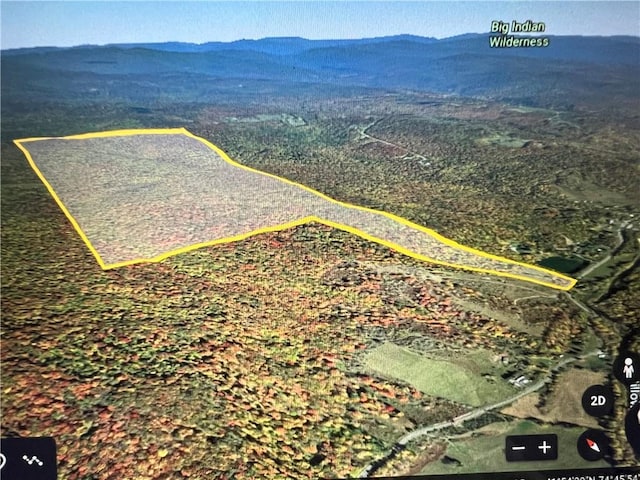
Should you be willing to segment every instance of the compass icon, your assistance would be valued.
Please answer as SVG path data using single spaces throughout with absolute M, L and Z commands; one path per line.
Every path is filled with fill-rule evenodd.
M 603 431 L 591 429 L 584 432 L 578 439 L 577 448 L 578 452 L 583 459 L 590 461 L 596 461 L 601 459 L 608 453 L 609 445 L 609 441 Z

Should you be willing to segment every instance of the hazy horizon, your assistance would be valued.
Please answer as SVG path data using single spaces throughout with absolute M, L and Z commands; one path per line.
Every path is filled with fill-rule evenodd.
M 176 42 L 197 44 L 288 37 L 297 37 L 313 40 L 357 39 L 403 35 L 411 35 L 442 39 L 470 33 L 488 33 L 493 20 L 508 22 L 529 20 L 546 23 L 545 36 L 640 36 L 640 2 L 555 2 L 539 1 L 517 2 L 380 2 L 376 1 L 312 2 L 301 1 L 285 2 L 219 2 L 197 1 L 190 2 L 146 1 L 112 2 L 107 1 L 27 2 L 3 1 L 0 6 L 2 28 L 0 48 L 4 50 L 35 47 L 65 47 L 130 43 L 155 43 Z
M 440 41 L 467 35 L 479 35 L 490 34 L 490 32 L 468 32 L 448 37 L 439 38 L 422 36 L 411 34 L 400 34 L 371 37 L 349 38 L 325 38 L 311 39 L 303 37 L 293 36 L 277 36 L 257 38 L 243 38 L 227 41 L 219 41 L 215 40 L 202 42 L 201 43 L 172 40 L 152 42 L 147 41 L 97 44 L 89 43 L 65 46 L 47 45 L 39 45 L 31 47 L 18 47 L 8 48 L 0 47 L 0 51 L 7 51 L 12 50 L 50 48 L 54 49 L 113 46 L 124 45 L 152 45 L 175 44 L 200 46 L 215 43 L 230 44 L 245 41 L 257 42 L 269 40 L 277 40 L 294 39 L 304 41 L 349 41 L 368 40 L 409 36 Z M 548 35 L 547 37 L 586 37 L 609 38 L 624 37 L 640 39 L 640 35 Z M 514 34 L 521 37 L 524 34 Z

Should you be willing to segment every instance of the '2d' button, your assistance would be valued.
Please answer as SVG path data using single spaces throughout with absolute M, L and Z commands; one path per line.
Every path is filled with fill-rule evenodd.
M 585 412 L 594 417 L 601 417 L 609 414 L 613 411 L 614 397 L 612 390 L 602 385 L 595 385 L 588 388 L 584 393 L 582 397 L 582 405 Z

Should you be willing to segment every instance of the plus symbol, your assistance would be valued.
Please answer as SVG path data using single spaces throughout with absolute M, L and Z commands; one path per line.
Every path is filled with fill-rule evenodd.
M 542 450 L 542 452 L 545 456 L 547 454 L 547 450 L 553 448 L 549 445 L 548 445 L 546 441 L 542 441 L 544 442 L 542 444 L 538 446 L 538 449 Z

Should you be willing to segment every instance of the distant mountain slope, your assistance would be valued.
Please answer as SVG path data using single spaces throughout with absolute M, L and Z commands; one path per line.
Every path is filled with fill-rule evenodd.
M 603 37 L 569 36 L 547 36 L 551 42 L 549 48 L 518 48 L 490 49 L 488 38 L 493 34 L 465 34 L 438 40 L 434 38 L 411 35 L 401 35 L 361 39 L 311 40 L 298 37 L 278 37 L 255 40 L 244 39 L 231 42 L 209 42 L 200 44 L 177 42 L 120 44 L 112 44 L 103 46 L 85 45 L 74 47 L 41 47 L 20 49 L 2 50 L 2 56 L 9 56 L 33 53 L 47 53 L 64 50 L 89 50 L 114 48 L 123 49 L 143 49 L 177 53 L 195 53 L 229 51 L 251 51 L 280 56 L 285 55 L 295 55 L 318 49 L 351 49 L 377 47 L 377 51 L 384 51 L 386 46 L 401 42 L 405 45 L 424 46 L 428 45 L 431 51 L 486 54 L 493 50 L 512 56 L 573 60 L 594 63 L 638 65 L 640 61 L 640 37 L 623 36 Z
M 640 95 L 638 80 L 640 76 L 640 37 L 607 37 L 551 36 L 548 48 L 489 48 L 489 34 L 467 34 L 441 40 L 406 35 L 356 40 L 309 40 L 295 37 L 242 40 L 228 43 L 212 42 L 199 45 L 178 42 L 56 48 L 49 47 L 1 51 L 3 96 L 17 94 L 32 83 L 44 86 L 47 76 L 58 80 L 47 87 L 54 98 L 57 90 L 71 88 L 64 78 L 72 81 L 91 75 L 93 81 L 108 76 L 125 83 L 134 80 L 130 76 L 145 76 L 156 89 L 165 90 L 187 78 L 192 82 L 206 82 L 210 79 L 220 80 L 276 82 L 280 85 L 318 84 L 388 89 L 406 89 L 472 95 L 487 95 L 537 105 L 542 94 L 547 102 L 587 101 L 595 93 L 599 100 L 608 97 L 618 100 L 628 97 L 637 99 Z
M 276 55 L 287 55 L 300 53 L 304 51 L 316 48 L 339 47 L 343 46 L 382 43 L 397 40 L 407 40 L 419 43 L 428 43 L 439 42 L 435 38 L 410 35 L 398 35 L 394 36 L 359 39 L 311 40 L 298 37 L 273 37 L 256 40 L 245 39 L 229 42 L 208 42 L 200 44 L 181 42 L 108 44 L 103 47 L 136 48 L 142 48 L 169 52 L 196 53 L 225 50 L 239 50 L 244 51 L 249 50 Z M 100 47 L 96 45 L 84 45 L 75 47 L 40 47 L 19 49 L 3 50 L 2 54 L 15 55 L 15 54 L 48 52 L 54 50 L 91 48 Z

